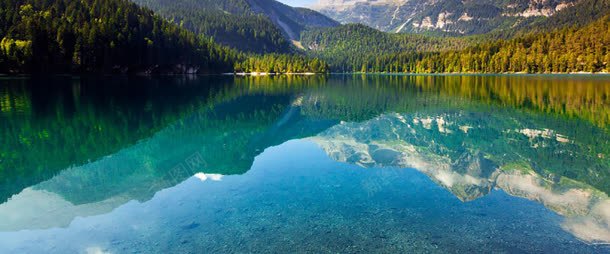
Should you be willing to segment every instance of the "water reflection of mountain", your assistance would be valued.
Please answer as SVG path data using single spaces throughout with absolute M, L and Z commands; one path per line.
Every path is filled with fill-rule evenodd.
M 0 222 L 0 230 L 17 230 L 27 228 L 65 227 L 77 216 L 88 216 L 107 212 L 131 200 L 145 201 L 150 199 L 158 190 L 171 187 L 198 173 L 199 176 L 233 174 L 242 174 L 249 169 L 256 155 L 260 154 L 265 148 L 283 143 L 287 140 L 313 135 L 337 123 L 330 121 L 306 121 L 301 118 L 298 105 L 287 103 L 285 96 L 243 96 L 238 99 L 217 105 L 213 111 L 194 114 L 175 123 L 145 140 L 141 141 L 114 154 L 86 164 L 64 170 L 49 180 L 26 189 L 13 197 L 5 204 L 0 206 L 0 215 L 7 219 Z M 236 105 L 246 108 L 235 112 Z M 24 210 L 34 212 L 35 214 L 19 212 Z
M 153 99 L 130 103 L 131 96 L 122 97 L 122 103 L 112 96 L 93 96 L 105 90 L 82 91 L 78 82 L 62 93 L 74 110 L 65 110 L 65 105 L 58 102 L 47 103 L 57 108 L 45 113 L 46 106 L 32 106 L 23 110 L 3 105 L 8 120 L 3 127 L 11 133 L 8 139 L 2 139 L 3 147 L 17 148 L 0 173 L 3 196 L 19 193 L 0 207 L 0 213 L 7 219 L 1 229 L 39 228 L 67 225 L 73 217 L 104 213 L 131 200 L 147 201 L 158 190 L 170 187 L 198 172 L 221 174 L 240 174 L 248 170 L 255 156 L 266 148 L 292 139 L 315 135 L 342 121 L 369 123 L 391 115 L 386 112 L 400 112 L 405 117 L 411 115 L 428 134 L 412 137 L 406 141 L 431 161 L 442 161 L 436 170 L 441 170 L 450 165 L 450 172 L 461 175 L 476 175 L 463 180 L 478 182 L 451 190 L 461 199 L 470 200 L 488 192 L 499 184 L 498 166 L 523 168 L 562 188 L 574 185 L 592 186 L 607 193 L 610 188 L 608 132 L 605 125 L 608 114 L 608 96 L 610 87 L 595 79 L 568 79 L 480 76 L 333 76 L 329 77 L 311 77 L 239 78 L 199 78 L 171 81 L 176 83 L 146 96 Z M 374 144 L 358 141 L 351 149 L 356 152 L 345 160 L 363 165 L 392 165 L 391 160 L 403 150 L 375 149 L 374 160 L 361 160 L 359 151 Z M 61 216 L 49 213 L 49 218 L 55 216 L 64 220 L 39 220 L 40 224 L 30 223 L 27 214 L 6 214 L 18 210 L 67 212 Z M 155 79 L 134 87 L 129 94 L 134 95 L 148 85 L 161 86 L 163 82 Z M 572 97 L 561 88 L 577 87 L 596 92 L 577 93 L 582 97 Z M 544 101 L 575 100 L 562 106 L 545 106 Z M 27 111 L 43 121 L 18 120 Z M 460 138 L 448 139 L 448 134 L 459 134 L 471 144 L 467 147 Z M 376 133 L 368 139 L 373 141 L 392 131 Z M 376 128 L 380 130 L 393 125 L 381 121 Z M 465 125 L 447 127 L 463 118 Z M 6 105 L 36 105 L 36 103 L 7 103 Z M 438 178 L 450 181 L 454 178 L 450 175 Z M 523 160 L 524 155 L 537 161 Z M 70 149 L 49 149 L 63 146 Z
M 235 122 L 241 122 L 239 115 L 250 114 L 251 109 L 265 114 L 274 109 L 278 117 L 282 110 L 290 104 L 294 90 L 290 91 L 277 89 L 267 97 L 254 83 L 235 82 L 233 77 L 184 76 L 180 77 L 159 77 L 155 78 L 131 77 L 72 78 L 68 77 L 56 77 L 45 79 L 0 79 L 6 86 L 0 86 L 0 129 L 4 135 L 0 139 L 0 202 L 5 200 L 27 187 L 49 179 L 64 169 L 86 164 L 117 152 L 151 136 L 179 120 L 195 114 L 202 118 L 211 116 L 221 120 L 230 119 Z M 312 83 L 322 83 L 323 77 L 308 79 L 290 80 L 292 89 Z M 285 82 L 275 82 L 271 87 L 285 86 Z M 215 123 L 210 123 L 211 129 L 215 128 Z M 259 97 L 246 97 L 255 95 Z
M 214 92 L 214 87 L 200 90 L 192 80 L 184 78 L 150 80 L 143 78 L 81 78 L 55 77 L 46 79 L 17 79 L 1 80 L 4 84 L 0 88 L 2 111 L 0 115 L 3 136 L 0 141 L 0 200 L 2 201 L 24 188 L 48 179 L 67 167 L 83 164 L 113 153 L 142 139 L 150 136 L 164 127 L 198 108 L 203 107 Z M 230 84 L 227 80 L 217 80 L 220 87 Z
M 585 143 L 577 137 L 567 135 L 552 129 L 537 117 L 512 111 L 477 112 L 457 110 L 448 112 L 442 111 L 419 112 L 408 114 L 390 113 L 359 123 L 345 123 L 335 126 L 315 137 L 311 138 L 323 148 L 329 156 L 338 161 L 360 165 L 364 167 L 396 167 L 417 169 L 464 201 L 469 201 L 487 194 L 494 188 L 499 188 L 510 194 L 539 202 L 565 217 L 563 227 L 585 241 L 610 243 L 610 200 L 607 194 L 592 186 L 607 187 L 609 164 L 607 153 L 609 136 L 607 132 L 592 128 L 579 131 L 592 131 L 591 135 L 605 141 L 597 143 Z M 588 181 L 578 181 L 557 173 L 571 172 Z

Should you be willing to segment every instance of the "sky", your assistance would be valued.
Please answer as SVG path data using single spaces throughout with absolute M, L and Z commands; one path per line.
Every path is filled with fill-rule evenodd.
M 313 4 L 317 2 L 317 0 L 277 0 L 288 5 L 298 7 L 302 7 L 307 6 Z

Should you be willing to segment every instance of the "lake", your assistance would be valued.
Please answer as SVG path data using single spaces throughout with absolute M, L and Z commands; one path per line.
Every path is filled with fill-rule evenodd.
M 109 76 L 1 77 L 0 84 L 0 253 L 304 253 L 472 253 L 610 253 L 610 75 L 322 75 L 255 77 L 209 76 L 113 77 Z

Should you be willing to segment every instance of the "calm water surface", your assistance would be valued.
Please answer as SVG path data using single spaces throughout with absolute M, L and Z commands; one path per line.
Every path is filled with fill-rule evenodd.
M 610 76 L 371 76 L 333 75 L 329 76 L 233 77 L 229 76 L 0 78 L 0 253 L 290 253 L 294 252 L 331 253 L 470 253 L 610 253 Z

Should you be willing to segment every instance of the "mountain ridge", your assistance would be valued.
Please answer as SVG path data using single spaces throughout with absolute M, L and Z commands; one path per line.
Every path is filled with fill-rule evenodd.
M 488 33 L 495 30 L 508 30 L 516 26 L 520 26 L 553 16 L 561 11 L 569 9 L 588 0 L 487 0 L 481 1 L 439 0 L 332 0 L 322 0 L 311 7 L 342 23 L 361 23 L 386 32 L 400 32 L 415 33 L 436 32 L 467 35 Z
M 175 23 L 179 24 L 196 33 L 212 37 L 217 42 L 243 51 L 257 53 L 286 53 L 291 52 L 291 41 L 298 41 L 302 30 L 312 27 L 329 27 L 338 26 L 339 23 L 313 10 L 292 7 L 273 0 L 230 0 L 226 1 L 212 0 L 203 0 L 199 1 L 191 0 L 132 0 L 136 3 L 149 8 Z

